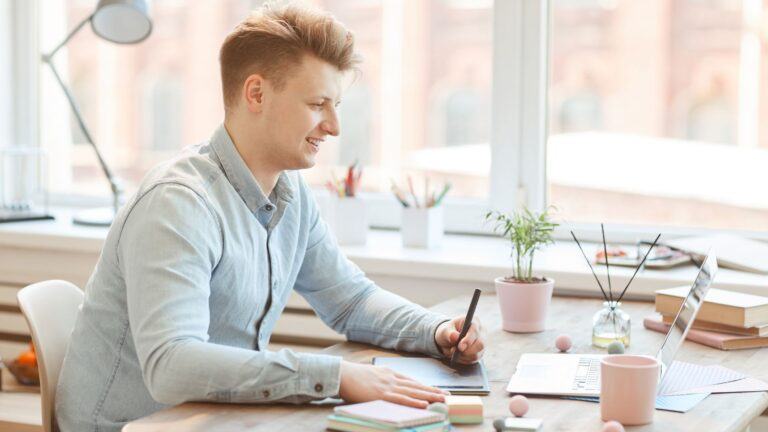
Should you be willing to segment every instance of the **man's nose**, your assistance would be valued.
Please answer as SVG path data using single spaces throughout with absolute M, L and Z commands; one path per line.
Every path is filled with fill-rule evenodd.
M 340 132 L 340 127 L 338 117 L 335 109 L 332 109 L 323 121 L 321 125 L 324 132 L 330 135 L 334 136 L 338 136 Z

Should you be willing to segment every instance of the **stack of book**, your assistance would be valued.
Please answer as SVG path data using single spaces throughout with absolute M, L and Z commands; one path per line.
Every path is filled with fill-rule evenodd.
M 756 348 L 768 346 L 768 297 L 752 295 L 716 289 L 710 289 L 693 325 L 686 339 L 705 345 L 723 350 Z M 656 291 L 655 310 L 662 316 L 658 318 L 646 318 L 643 325 L 649 329 L 666 333 L 674 319 L 690 287 L 686 286 Z
M 328 417 L 327 429 L 337 431 L 348 432 L 427 432 L 450 431 L 450 424 L 443 413 L 408 407 L 380 400 L 336 407 L 333 414 Z

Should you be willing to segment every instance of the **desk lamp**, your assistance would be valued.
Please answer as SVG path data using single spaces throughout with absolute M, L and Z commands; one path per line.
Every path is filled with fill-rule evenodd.
M 113 174 L 95 143 L 76 105 L 72 94 L 61 78 L 52 60 L 54 56 L 86 23 L 90 22 L 93 32 L 105 40 L 120 44 L 133 44 L 141 42 L 149 36 L 152 30 L 152 24 L 149 14 L 147 2 L 143 0 L 100 0 L 94 12 L 82 21 L 65 37 L 63 41 L 49 53 L 42 56 L 42 61 L 48 64 L 65 95 L 87 142 L 89 143 L 96 155 L 100 166 L 110 184 L 113 200 L 112 209 L 94 209 L 74 217 L 73 222 L 77 224 L 100 226 L 109 226 L 112 222 L 120 205 L 123 190 L 120 182 Z

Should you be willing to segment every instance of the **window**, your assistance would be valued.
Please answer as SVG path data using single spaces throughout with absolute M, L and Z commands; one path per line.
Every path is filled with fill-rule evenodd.
M 452 182 L 451 198 L 489 201 L 493 16 L 493 1 L 424 0 L 416 2 L 401 0 L 323 0 L 312 2 L 332 13 L 355 33 L 356 46 L 363 59 L 360 74 L 349 81 L 339 111 L 342 133 L 338 138 L 328 140 L 318 156 L 318 166 L 303 173 L 310 183 L 322 188 L 333 172 L 340 175 L 346 166 L 357 160 L 365 166 L 363 190 L 380 196 L 378 201 L 392 207 L 387 214 L 394 214 L 398 204 L 389 192 L 391 179 L 404 183 L 408 175 L 420 183 L 428 176 L 433 185 Z M 131 193 L 147 170 L 183 147 L 207 139 L 223 118 L 219 79 L 218 50 L 226 34 L 261 2 L 240 0 L 204 1 L 180 0 L 152 3 L 153 34 L 139 45 L 118 46 L 101 40 L 86 25 L 56 57 L 56 64 L 69 84 L 98 146 Z M 41 105 L 42 143 L 57 163 L 52 183 L 54 192 L 104 196 L 109 190 L 89 146 L 78 145 L 84 141 L 64 98 L 46 67 L 41 70 L 45 103 Z M 39 10 L 41 50 L 48 51 L 94 9 L 92 1 L 46 0 L 46 7 Z M 377 225 L 394 225 L 397 220 L 376 220 Z M 483 214 L 479 203 L 476 215 Z
M 768 231 L 768 169 L 768 79 L 766 73 L 766 4 L 764 0 L 696 0 L 647 2 L 627 0 L 599 1 L 551 0 L 548 166 L 549 203 L 558 207 L 563 217 L 571 221 Z
M 686 227 L 766 231 L 768 167 L 768 91 L 766 84 L 766 0 L 692 0 L 647 2 L 627 0 L 472 1 L 462 0 L 313 0 L 355 31 L 357 48 L 364 58 L 361 74 L 346 88 L 340 111 L 342 134 L 321 149 L 317 166 L 304 175 L 317 188 L 355 160 L 365 165 L 364 190 L 368 192 L 376 226 L 398 226 L 399 207 L 389 192 L 390 179 L 453 183 L 453 189 L 446 202 L 446 227 L 453 231 L 487 231 L 481 216 L 489 208 L 508 210 L 524 204 L 537 210 L 554 204 L 565 221 L 638 226 Z M 86 26 L 59 55 L 56 62 L 70 84 L 101 149 L 131 191 L 148 169 L 183 146 L 207 139 L 223 117 L 217 57 L 222 38 L 261 1 L 234 0 L 208 1 L 176 0 L 153 3 L 154 33 L 136 46 L 117 46 L 99 40 Z M 50 178 L 59 192 L 104 195 L 108 190 L 88 146 L 83 146 L 64 99 L 47 70 L 41 69 L 40 142 L 49 152 Z M 39 15 L 40 48 L 46 52 L 92 9 L 92 1 L 47 0 Z

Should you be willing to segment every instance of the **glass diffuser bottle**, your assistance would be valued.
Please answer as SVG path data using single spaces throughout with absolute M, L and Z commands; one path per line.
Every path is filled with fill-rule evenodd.
M 605 301 L 602 307 L 593 317 L 592 344 L 597 347 L 603 348 L 607 348 L 610 343 L 614 341 L 621 341 L 625 347 L 629 347 L 630 343 L 631 320 L 629 315 L 621 309 L 621 303 L 616 301 Z

